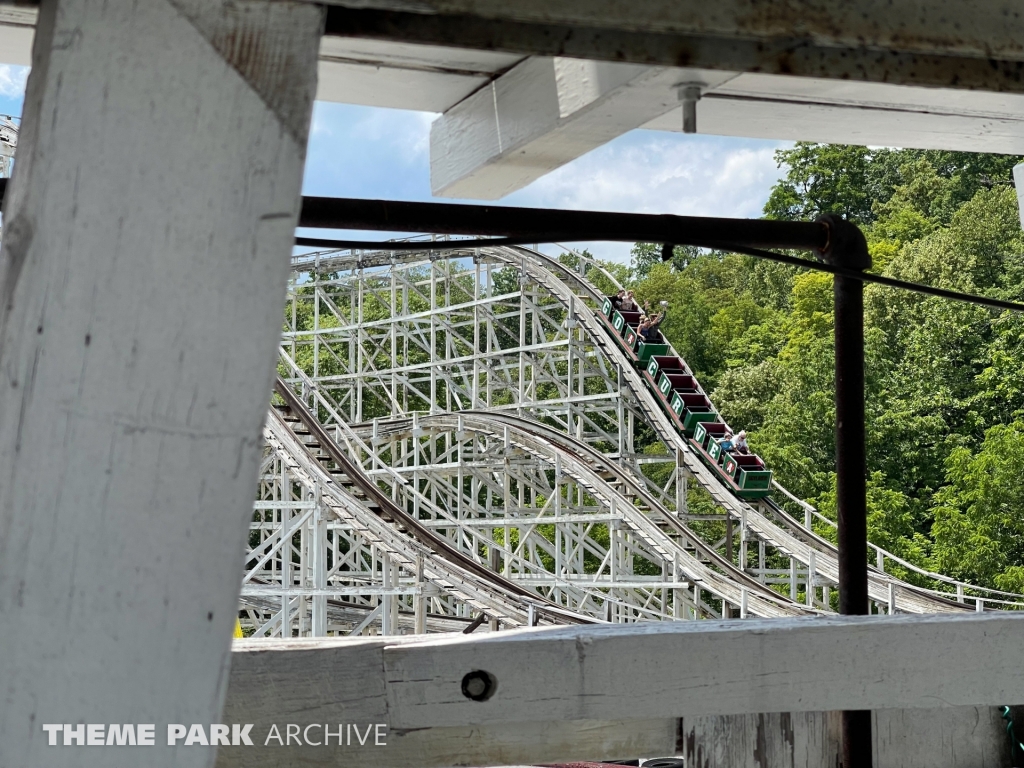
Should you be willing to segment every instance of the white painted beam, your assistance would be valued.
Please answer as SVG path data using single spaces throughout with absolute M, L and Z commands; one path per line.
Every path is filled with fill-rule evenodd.
M 740 0 L 719 0 L 714 3 L 679 2 L 675 0 L 640 0 L 628 4 L 614 0 L 567 0 L 554 4 L 547 0 L 519 0 L 514 4 L 499 0 L 327 0 L 330 4 L 344 7 L 447 16 L 462 16 L 488 21 L 534 25 L 559 25 L 587 29 L 768 40 L 776 37 L 805 38 L 821 45 L 919 53 L 956 53 L 980 58 L 1024 61 L 1024 14 L 1013 0 L 976 0 L 968 5 L 958 0 L 922 0 L 894 4 L 891 0 L 855 0 L 840 4 L 827 0 L 793 0 L 763 4 Z
M 1017 154 L 1024 153 L 1024 94 L 929 88 L 744 73 L 708 93 L 698 104 L 698 129 L 699 133 L 785 140 L 803 140 L 867 145 Z M 681 131 L 681 110 L 677 107 L 646 124 L 645 129 Z
M 527 764 L 613 755 L 666 754 L 676 747 L 678 721 L 665 717 L 645 722 L 581 722 L 569 724 L 556 722 L 513 723 L 482 727 L 469 723 L 442 729 L 402 730 L 389 726 L 384 651 L 423 639 L 411 636 L 399 637 L 280 642 L 236 641 L 223 722 L 253 723 L 254 747 L 229 747 L 218 750 L 217 768 L 272 768 L 280 765 L 284 755 L 291 766 L 357 765 L 376 768 Z M 275 741 L 263 746 L 273 724 L 283 732 L 285 723 L 298 724 L 304 730 L 309 724 L 329 724 L 334 733 L 340 724 L 358 725 L 363 733 L 367 724 L 385 724 L 386 746 L 350 744 L 311 745 L 304 743 L 277 749 Z M 310 740 L 317 740 L 323 729 L 312 728 Z
M 508 3 L 503 0 L 331 0 L 338 7 L 329 16 L 329 27 L 340 34 L 383 40 L 454 45 L 478 49 L 645 64 L 955 88 L 1024 92 L 1024 15 L 1013 0 L 981 0 L 967 4 L 956 0 L 923 0 L 895 3 L 890 0 L 854 0 L 838 4 L 829 0 L 778 0 L 756 3 L 745 0 L 722 0 L 713 4 L 670 0 L 645 0 L 629 3 L 612 0 L 569 0 L 555 4 L 542 0 Z
M 242 562 L 278 338 L 313 95 L 322 10 L 304 3 L 273 0 L 153 0 L 144 3 L 44 0 L 39 13 L 15 174 L 4 200 L 4 233 L 0 260 L 0 648 L 0 766 L 208 766 L 212 749 L 165 747 L 167 723 L 217 723 L 223 701 Z M 147 748 L 48 746 L 43 724 L 154 723 L 157 745 Z
M 31 64 L 32 44 L 37 15 L 36 9 L 5 6 L 0 6 L 0 62 L 21 66 L 27 66 Z
M 441 113 L 486 85 L 498 74 L 510 68 L 523 59 L 522 55 L 454 48 L 446 46 L 429 46 L 325 36 L 320 45 L 317 100 Z
M 425 768 L 454 765 L 504 765 L 678 754 L 726 735 L 733 741 L 732 762 L 707 762 L 708 768 L 755 765 L 766 713 L 790 713 L 766 722 L 798 732 L 800 744 L 834 756 L 839 737 L 820 713 L 850 707 L 875 709 L 877 765 L 973 768 L 1001 751 L 1002 737 L 992 706 L 1021 701 L 1024 673 L 1016 671 L 1024 618 L 1001 613 L 979 616 L 740 620 L 637 624 L 549 630 L 525 629 L 474 637 L 470 635 L 236 643 L 223 722 L 252 722 L 255 746 L 263 744 L 272 725 L 324 723 L 383 724 L 387 733 L 387 748 L 293 744 L 287 751 L 290 766 L 323 765 L 341 760 L 366 766 Z M 219 767 L 267 768 L 279 764 L 280 754 L 272 743 L 268 748 L 221 748 Z M 464 674 L 484 669 L 498 679 L 496 692 L 487 702 L 470 701 L 460 692 Z M 791 765 L 821 765 L 820 760 Z
M 729 73 L 661 68 L 560 58 L 537 57 L 526 60 L 445 113 L 431 128 L 431 189 L 436 196 L 495 199 L 517 190 L 553 169 L 672 109 L 678 102 L 675 84 L 694 81 L 717 85 L 732 77 Z
M 1024 152 L 1024 94 L 929 88 L 811 78 L 638 67 L 634 65 L 579 63 L 569 66 L 566 59 L 531 59 L 448 111 L 434 123 L 431 138 L 432 184 L 435 194 L 490 199 L 504 196 L 634 127 L 671 131 L 682 131 L 682 111 L 676 98 L 679 82 L 703 83 L 704 95 L 697 105 L 697 132 L 741 137 L 1018 154 Z M 603 80 L 592 74 L 596 69 L 619 76 Z M 658 114 L 644 123 L 644 115 Z
M 398 728 L 446 727 L 465 723 L 510 723 L 522 720 L 581 720 L 850 709 L 913 708 L 1008 703 L 1024 698 L 1024 673 L 1008 669 L 1024 638 L 1024 617 L 1009 615 L 956 617 L 826 618 L 664 623 L 499 634 L 493 637 L 407 645 L 385 651 L 388 709 L 391 726 Z M 499 694 L 481 703 L 461 695 L 461 680 L 471 670 L 485 670 L 496 678 Z M 965 650 L 984 646 L 985 654 L 969 654 Z

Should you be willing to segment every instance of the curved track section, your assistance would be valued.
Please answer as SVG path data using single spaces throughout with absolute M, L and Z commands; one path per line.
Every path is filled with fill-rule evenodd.
M 692 476 L 711 494 L 717 504 L 741 521 L 742 525 L 776 549 L 795 558 L 829 582 L 838 583 L 838 557 L 834 547 L 810 532 L 803 539 L 781 528 L 755 508 L 730 493 L 693 452 L 674 428 L 659 404 L 625 354 L 610 337 L 592 309 L 571 290 L 569 281 L 575 282 L 595 304 L 601 297 L 594 287 L 551 258 L 534 253 L 529 261 L 521 255 L 522 249 L 494 249 L 493 255 L 526 270 L 530 278 L 542 285 L 575 313 L 578 321 L 587 331 L 593 341 L 621 370 L 625 384 L 636 399 L 645 418 L 666 445 L 680 452 Z M 964 606 L 918 589 L 894 578 L 873 572 L 869 574 L 869 596 L 878 603 L 896 604 L 900 610 L 920 613 L 965 610 Z
M 347 552 L 335 552 L 335 568 L 321 570 L 323 582 L 311 590 L 298 585 L 291 596 L 292 578 L 289 574 L 282 606 L 268 596 L 282 593 L 281 570 L 265 569 L 275 552 L 290 549 L 306 518 L 299 517 L 247 555 L 253 563 L 243 585 L 242 607 L 267 618 L 254 626 L 256 636 L 275 634 L 290 636 L 297 620 L 299 635 L 307 619 L 313 634 L 326 634 L 328 620 L 351 623 L 358 632 L 379 620 L 384 634 L 396 633 L 403 624 L 412 631 L 475 629 L 488 620 L 491 628 L 588 623 L 593 620 L 563 610 L 529 590 L 506 580 L 476 563 L 428 530 L 380 492 L 379 487 L 344 456 L 283 384 L 278 385 L 287 405 L 270 410 L 264 435 L 270 454 L 288 474 L 290 482 L 315 490 L 316 508 L 327 513 L 323 523 L 336 522 L 349 534 Z M 351 548 L 354 540 L 374 559 L 370 571 L 350 567 L 363 556 Z M 340 601 L 339 596 L 369 596 L 375 607 Z M 312 597 L 312 613 L 307 617 L 303 601 Z M 413 610 L 402 611 L 404 596 Z M 326 550 L 326 537 L 319 548 Z
M 955 598 L 961 604 L 969 598 L 979 612 L 985 606 L 1018 608 L 1024 606 L 1024 595 L 988 588 L 984 588 L 921 568 L 868 541 L 868 548 L 876 554 L 875 576 L 884 576 L 884 563 L 891 560 L 907 571 L 946 589 L 936 589 L 907 584 L 897 579 L 889 578 L 889 582 L 895 584 L 897 589 L 910 589 L 923 596 L 930 596 L 947 603 Z M 813 519 L 835 529 L 836 523 L 819 513 L 813 506 L 793 495 L 778 482 L 773 480 L 773 488 L 804 510 L 806 516 L 802 524 L 773 499 L 765 500 L 756 505 L 794 536 L 818 551 L 838 557 L 836 546 L 814 532 L 812 526 Z M 531 250 L 531 256 L 563 281 L 575 285 L 577 290 L 585 295 L 597 306 L 604 300 L 602 294 L 587 280 L 556 260 Z M 617 284 L 612 276 L 601 270 L 608 279 Z M 955 595 L 950 595 L 949 588 L 955 589 Z M 522 251 L 527 249 L 517 248 L 508 250 Z M 671 354 L 678 354 L 670 346 Z
M 812 593 L 807 603 L 827 610 L 827 585 L 836 583 L 838 577 L 837 554 L 834 546 L 788 514 L 783 508 L 771 501 L 750 505 L 732 495 L 694 454 L 676 432 L 655 398 L 629 360 L 612 339 L 592 308 L 600 303 L 602 296 L 585 277 L 556 260 L 541 254 L 521 248 L 501 248 L 460 251 L 456 243 L 438 243 L 438 252 L 429 254 L 406 254 L 390 252 L 314 254 L 293 259 L 293 268 L 298 272 L 345 272 L 362 275 L 364 270 L 384 267 L 373 289 L 379 295 L 386 295 L 390 281 L 392 314 L 408 316 L 408 322 L 417 327 L 405 340 L 407 354 L 411 345 L 419 345 L 430 358 L 437 357 L 438 361 L 431 365 L 411 365 L 407 359 L 400 365 L 393 360 L 389 371 L 379 374 L 374 387 L 385 392 L 385 405 L 395 418 L 405 411 L 418 409 L 402 391 L 413 392 L 432 409 L 442 400 L 442 388 L 448 399 L 447 410 L 458 410 L 482 400 L 477 389 L 496 365 L 503 364 L 508 368 L 515 366 L 502 359 L 503 351 L 500 339 L 482 338 L 479 330 L 473 330 L 465 348 L 450 348 L 452 332 L 443 343 L 450 347 L 439 347 L 442 331 L 438 330 L 435 339 L 435 327 L 449 333 L 455 326 L 455 320 L 445 316 L 433 282 L 434 264 L 471 260 L 478 265 L 485 262 L 503 265 L 519 273 L 520 286 L 534 285 L 558 306 L 560 315 L 549 311 L 547 320 L 542 306 L 531 322 L 521 310 L 518 327 L 519 342 L 517 347 L 514 339 L 508 346 L 517 348 L 508 357 L 519 355 L 518 381 L 523 391 L 532 387 L 533 402 L 520 402 L 489 413 L 493 418 L 497 412 L 505 415 L 517 411 L 534 413 L 539 407 L 541 416 L 554 411 L 542 401 L 537 389 L 544 384 L 524 378 L 523 354 L 543 354 L 527 344 L 530 338 L 536 338 L 536 330 L 524 332 L 523 325 L 547 321 L 556 325 L 560 322 L 572 333 L 574 329 L 581 329 L 609 387 L 618 388 L 619 424 L 624 427 L 622 406 L 635 413 L 652 427 L 661 441 L 674 453 L 686 474 L 706 489 L 714 500 L 740 527 L 740 541 L 761 542 L 799 565 L 805 575 L 803 580 L 823 589 L 820 601 L 809 588 L 804 593 Z M 940 589 L 930 590 L 909 585 L 876 568 L 871 571 L 869 590 L 872 600 L 890 611 L 928 612 L 966 610 L 966 605 L 954 601 L 947 590 L 955 585 L 962 600 L 964 594 L 980 608 L 984 602 L 1007 603 L 1017 596 L 983 590 L 932 574 L 904 563 L 882 550 L 878 560 L 888 559 L 899 562 L 925 578 L 935 578 Z M 605 464 L 613 464 L 631 478 L 630 494 L 639 499 L 638 488 L 646 490 L 654 506 L 646 502 L 642 505 L 653 511 L 662 526 L 666 525 L 659 516 L 658 505 L 672 520 L 673 536 L 686 543 L 710 565 L 715 559 L 700 551 L 702 547 L 727 564 L 715 563 L 714 568 L 732 582 L 732 589 L 723 588 L 712 593 L 735 605 L 735 587 L 747 588 L 751 577 L 733 565 L 705 543 L 687 522 L 671 514 L 666 507 L 666 489 L 654 487 L 635 464 L 635 457 L 629 455 L 620 438 L 618 450 L 610 450 L 604 458 Z M 401 302 L 402 310 L 397 313 L 395 270 L 401 267 L 408 269 L 410 265 L 418 265 L 431 272 L 429 291 L 424 288 L 418 314 L 408 299 L 410 282 L 405 286 L 406 296 Z M 570 375 L 569 389 L 560 395 L 569 412 L 567 421 L 570 434 L 575 430 L 578 437 L 584 426 L 588 404 L 595 396 L 585 394 L 581 365 L 580 386 L 574 390 Z M 369 325 L 391 323 L 390 340 L 380 334 L 365 352 L 358 345 L 351 347 L 345 362 L 351 364 L 354 357 L 362 355 L 364 368 L 373 371 L 382 349 L 390 343 L 392 356 L 398 343 L 394 320 L 369 320 Z M 362 406 L 350 408 L 346 414 L 338 403 L 325 398 L 319 407 L 331 410 L 328 421 L 341 431 L 352 429 L 345 423 L 361 422 Z M 368 324 L 363 309 L 364 299 L 353 297 L 351 312 L 333 305 L 325 294 L 324 301 L 338 317 L 347 317 L 351 323 L 350 329 L 358 329 Z M 472 311 L 472 319 L 465 324 L 466 328 L 479 323 L 478 308 L 486 301 L 478 286 L 469 290 L 459 309 L 465 314 Z M 357 373 L 346 376 L 320 377 L 316 382 L 306 381 L 302 386 L 311 389 L 341 386 L 347 380 L 357 387 L 367 386 Z M 292 380 L 300 380 L 300 367 L 296 362 L 295 336 L 300 334 L 296 331 L 292 339 L 291 352 L 283 348 L 282 358 L 292 370 Z M 471 369 L 473 383 L 462 386 L 461 393 L 450 371 L 460 367 Z M 387 474 L 383 464 L 378 457 L 369 461 L 368 471 L 380 475 Z M 790 581 L 792 597 L 796 597 L 797 570 L 794 564 Z M 413 382 L 418 374 L 424 381 L 429 370 L 430 381 L 429 394 L 425 385 Z M 574 362 L 570 344 L 568 363 L 571 373 Z M 624 477 L 617 477 L 616 482 L 626 488 Z M 490 405 L 490 392 L 488 388 L 486 405 Z M 322 311 L 318 300 L 315 311 Z M 563 450 L 578 450 L 562 445 Z M 425 330 L 428 317 L 430 332 Z M 593 421 L 586 421 L 586 427 L 592 426 Z M 543 439 L 548 440 L 553 435 L 547 434 Z M 394 485 L 397 481 L 392 477 L 389 481 Z M 798 501 L 807 510 L 810 506 Z M 560 432 L 549 427 L 550 433 Z M 490 286 L 488 290 L 494 292 L 496 287 Z M 457 303 L 455 299 L 449 299 L 452 305 Z M 646 544 L 653 547 L 653 539 Z M 314 343 L 314 370 L 316 348 Z M 572 419 L 576 408 L 576 421 Z M 608 408 L 604 404 L 606 417 Z
M 588 445 L 539 422 L 506 414 L 469 411 L 461 413 L 397 419 L 354 428 L 364 438 L 375 434 L 379 441 L 412 440 L 413 432 L 448 433 L 463 444 L 485 436 L 503 457 L 511 451 L 522 452 L 558 476 L 578 485 L 602 512 L 607 510 L 621 529 L 630 531 L 642 541 L 647 551 L 677 580 L 683 578 L 697 590 L 686 604 L 706 614 L 707 604 L 700 596 L 704 592 L 726 605 L 739 606 L 741 614 L 772 617 L 808 614 L 809 610 L 786 599 L 736 567 L 690 531 L 629 472 Z M 494 543 L 489 533 L 494 523 L 481 517 L 478 509 L 472 518 L 446 517 L 452 530 L 469 529 L 475 534 L 468 544 L 473 548 Z M 519 528 L 547 524 L 557 518 L 573 519 L 573 510 L 552 514 L 549 506 L 547 515 L 533 511 L 513 520 L 504 519 L 506 526 Z M 607 588 L 598 572 L 587 587 L 600 600 Z M 429 471 L 414 465 L 392 466 L 407 475 Z M 507 476 L 500 462 L 495 462 L 488 470 L 495 475 Z M 439 474 L 451 474 L 453 466 L 440 464 L 432 469 Z M 472 453 L 471 461 L 487 454 L 487 450 Z M 506 546 L 502 554 L 506 560 L 514 555 Z M 660 618 L 682 618 L 677 612 L 674 617 L 670 612 Z M 555 582 L 564 574 L 554 573 Z M 496 514 L 508 514 L 502 508 Z

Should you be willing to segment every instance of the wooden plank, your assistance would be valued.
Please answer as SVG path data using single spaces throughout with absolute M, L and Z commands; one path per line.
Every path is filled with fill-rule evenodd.
M 751 715 L 684 717 L 682 721 L 683 747 L 681 753 L 691 765 L 707 768 L 813 768 L 838 765 L 840 750 L 839 712 L 783 712 Z
M 873 735 L 876 768 L 1002 768 L 1009 765 L 1009 740 L 998 706 L 909 710 L 881 710 L 874 713 Z
M 525 720 L 614 720 L 788 711 L 822 711 L 844 709 L 916 708 L 1013 703 L 1024 698 L 1024 672 L 1014 660 L 1019 656 L 1024 617 L 1004 614 L 985 615 L 804 618 L 766 620 L 710 621 L 509 632 L 492 637 L 433 641 L 385 650 L 389 719 L 395 728 L 447 727 L 467 723 L 507 723 Z M 497 692 L 487 701 L 471 701 L 461 693 L 462 678 L 472 670 L 485 670 L 497 680 Z M 985 654 L 964 653 L 966 649 L 984 647 Z
M 221 747 L 217 759 L 217 768 L 269 768 L 279 766 L 286 755 L 289 766 L 355 764 L 372 767 L 416 766 L 495 765 L 579 759 L 673 753 L 677 743 L 677 720 L 658 718 L 643 722 L 545 722 L 497 724 L 485 726 L 462 724 L 456 727 L 405 730 L 387 727 L 386 746 L 332 743 L 328 745 L 292 744 L 279 749 L 275 740 L 263 745 L 273 723 L 284 736 L 287 724 L 329 724 L 333 733 L 342 724 L 356 724 L 364 731 L 367 724 L 389 723 L 384 666 L 385 650 L 422 642 L 422 637 L 335 639 L 295 642 L 244 641 L 236 644 L 222 723 L 252 723 L 254 747 Z M 311 729 L 310 740 L 321 740 L 322 728 Z
M 838 764 L 840 757 L 840 712 L 785 712 L 752 715 L 714 716 L 684 718 L 681 730 L 684 743 L 681 753 L 691 764 L 706 768 L 815 768 Z M 876 768 L 1001 768 L 1008 763 L 1008 740 L 997 707 L 949 707 L 940 709 L 902 710 L 878 710 L 873 713 L 873 763 Z
M 0 265 L 0 653 L 0 766 L 207 766 L 214 760 L 211 748 L 167 748 L 167 723 L 216 723 L 223 702 L 243 557 L 277 346 L 313 96 L 323 10 L 301 3 L 272 0 L 152 0 L 142 3 L 53 0 L 41 4 L 15 173 L 3 202 L 4 228 Z M 150 748 L 49 746 L 42 724 L 155 724 L 156 744 Z
M 449 110 L 431 126 L 431 186 L 433 194 L 450 197 L 497 199 L 526 185 L 555 168 L 620 135 L 662 115 L 676 104 L 674 85 L 684 80 L 718 85 L 732 75 L 705 70 L 666 69 L 618 63 L 585 61 L 577 59 L 538 57 L 525 60 Z
M 622 700 L 623 720 L 537 720 L 530 710 L 520 712 L 514 722 L 484 723 L 472 721 L 448 727 L 399 728 L 394 725 L 387 690 L 396 684 L 384 673 L 388 657 L 396 652 L 417 652 L 431 647 L 439 658 L 463 654 L 467 645 L 462 636 L 401 637 L 278 641 L 236 641 L 223 722 L 252 723 L 253 747 L 228 747 L 218 750 L 217 768 L 276 768 L 285 757 L 292 768 L 346 764 L 385 768 L 438 768 L 457 765 L 509 765 L 681 755 L 702 768 L 808 768 L 835 764 L 839 754 L 838 716 L 835 712 L 777 712 L 731 715 L 692 715 L 639 720 L 631 717 L 636 697 L 621 686 L 609 689 L 609 696 Z M 875 765 L 879 768 L 996 768 L 1007 743 L 997 709 L 991 706 L 944 707 L 927 709 L 875 711 Z M 379 722 L 387 725 L 386 746 L 291 744 L 283 747 L 265 738 L 274 724 L 284 737 L 289 722 L 304 731 L 312 722 L 311 741 L 321 741 L 321 725 L 356 724 L 362 729 Z M 735 649 L 726 643 L 715 667 L 698 667 L 699 660 L 677 655 L 667 661 L 645 656 L 642 643 L 634 643 L 632 655 L 640 663 L 656 669 L 676 668 L 691 680 L 710 679 L 727 657 L 740 674 L 745 668 L 728 655 Z M 531 659 L 518 672 L 527 685 L 556 697 L 543 680 L 549 669 Z M 790 653 L 798 653 L 805 622 L 774 620 L 772 624 L 789 624 Z M 526 638 L 525 648 L 555 634 L 549 631 L 522 630 L 501 634 Z M 727 624 L 740 628 L 755 622 L 704 622 L 700 625 Z M 889 670 L 877 667 L 871 674 L 886 675 Z
M 978 0 L 968 6 L 956 0 L 920 0 L 915 3 L 894 4 L 889 0 L 856 0 L 838 5 L 828 0 L 792 0 L 774 2 L 765 7 L 742 0 L 721 0 L 713 5 L 679 2 L 675 0 L 646 0 L 630 3 L 619 0 L 563 0 L 557 4 L 546 0 L 521 0 L 512 4 L 499 0 L 326 0 L 333 5 L 430 14 L 471 16 L 484 20 L 533 24 L 561 24 L 595 29 L 626 30 L 643 33 L 701 35 L 765 40 L 777 37 L 806 37 L 822 45 L 924 53 L 943 51 L 981 58 L 1004 58 L 1024 61 L 1024 18 L 1008 0 Z
M 1021 63 L 1024 59 L 1024 17 L 1011 0 L 982 0 L 972 3 L 949 0 L 894 3 L 889 0 L 855 0 L 841 4 L 828 0 L 784 0 L 758 4 L 745 0 L 725 0 L 712 4 L 658 0 L 630 3 L 619 0 L 522 0 L 513 4 L 500 0 L 329 0 L 335 6 L 328 18 L 328 32 L 356 37 L 461 46 L 469 48 L 636 63 L 923 86 L 1024 93 Z

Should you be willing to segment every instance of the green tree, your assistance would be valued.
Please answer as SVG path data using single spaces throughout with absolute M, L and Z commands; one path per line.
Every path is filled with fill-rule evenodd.
M 984 442 L 976 453 L 964 447 L 953 450 L 948 461 L 948 485 L 936 494 L 935 521 L 933 527 L 935 565 L 947 574 L 983 585 L 1011 591 L 1024 591 L 1024 444 L 1024 422 L 1016 421 L 1009 425 L 995 425 L 986 431 Z
M 647 243 L 636 243 L 631 250 L 631 260 L 630 265 L 632 281 L 641 281 L 647 278 L 655 265 L 663 263 L 663 244 Z M 701 250 L 695 246 L 683 245 L 675 245 L 673 249 L 673 256 L 669 263 L 675 270 L 682 271 L 695 259 L 699 256 Z
M 867 148 L 847 145 L 822 145 L 799 141 L 793 148 L 776 151 L 775 158 L 779 168 L 787 167 L 787 175 L 773 187 L 764 209 L 766 218 L 808 220 L 825 213 L 837 214 L 858 223 L 871 220 L 871 197 L 868 185 L 868 167 L 871 153 Z

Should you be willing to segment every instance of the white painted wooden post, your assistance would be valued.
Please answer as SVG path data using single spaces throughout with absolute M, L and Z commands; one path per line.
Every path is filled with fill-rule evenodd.
M 488 557 L 490 570 L 496 574 L 501 573 L 500 552 L 496 544 L 493 540 L 493 530 L 491 533 L 491 543 L 488 548 Z M 489 627 L 490 631 L 497 631 L 501 628 L 498 619 L 492 616 L 489 620 Z M 507 427 L 506 429 L 506 439 L 507 437 Z
M 418 635 L 426 633 L 426 597 L 423 592 L 425 586 L 424 577 L 424 563 L 422 557 L 418 557 L 416 563 L 416 581 L 417 591 L 414 597 L 414 621 L 415 625 L 414 632 Z
M 676 454 L 676 512 L 681 518 L 687 514 L 687 496 L 688 474 L 685 464 L 685 458 L 681 449 L 677 447 Z
M 682 596 L 684 590 L 677 587 L 672 589 L 672 617 L 677 620 L 682 618 L 683 601 Z M 677 584 L 680 580 L 679 557 L 679 552 L 674 552 L 672 564 L 672 581 Z
M 313 574 L 313 587 L 319 590 L 326 590 L 328 566 L 327 557 L 327 523 L 321 501 L 321 490 L 318 483 L 314 490 L 313 499 L 314 503 L 312 533 L 314 537 L 312 570 Z M 325 594 L 319 594 L 312 597 L 311 608 L 312 636 L 317 637 L 326 636 L 327 628 L 327 598 Z
M 322 11 L 313 4 L 280 0 L 150 0 L 144 3 L 44 0 L 40 8 L 15 174 L 4 202 L 4 234 L 0 263 L 0 676 L 0 766 L 139 766 L 136 748 L 48 748 L 43 723 L 155 723 L 157 741 L 140 760 L 148 766 L 209 766 L 213 749 L 166 747 L 166 723 L 219 723 L 264 422 L 276 355 L 315 81 Z
M 382 596 L 381 629 L 381 636 L 388 636 L 394 634 L 395 629 L 392 623 L 392 605 L 395 599 L 393 595 L 386 593 Z M 394 586 L 392 578 L 393 573 L 392 569 L 391 558 L 388 552 L 384 551 L 381 556 L 382 585 L 386 591 Z
M 814 603 L 813 599 L 814 595 L 814 586 L 816 571 L 816 560 L 815 553 L 812 549 L 809 554 L 805 596 L 807 606 L 813 607 Z
M 747 537 L 747 529 L 746 508 L 741 509 L 740 524 L 739 569 L 747 571 L 748 544 Z

